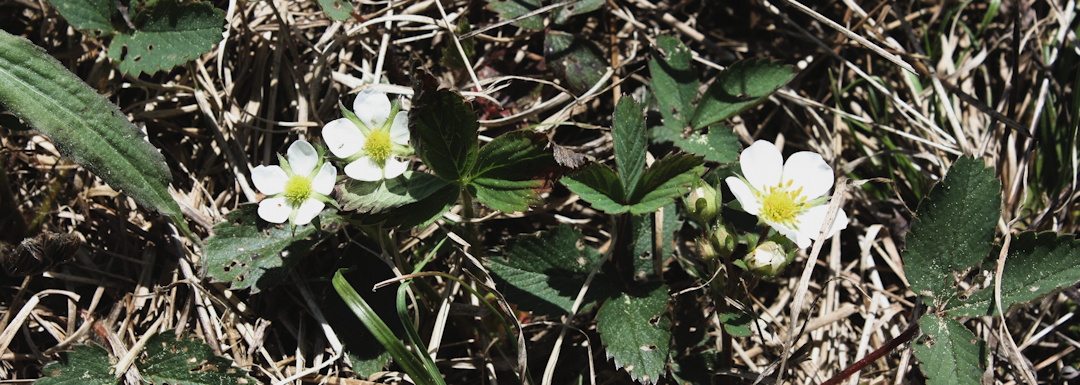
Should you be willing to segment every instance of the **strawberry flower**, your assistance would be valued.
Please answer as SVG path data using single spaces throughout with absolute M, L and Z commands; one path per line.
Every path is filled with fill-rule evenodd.
M 766 141 L 757 141 L 742 152 L 739 162 L 742 172 L 742 176 L 726 178 L 726 182 L 745 212 L 758 216 L 760 220 L 791 240 L 800 248 L 808 247 L 812 240 L 818 239 L 819 232 L 828 212 L 826 195 L 835 182 L 832 169 L 819 154 L 805 151 L 792 154 L 785 163 L 780 152 L 773 144 Z M 841 209 L 824 237 L 829 237 L 847 226 L 848 218 Z
M 413 154 L 408 144 L 409 136 L 407 115 L 396 100 L 392 103 L 384 92 L 372 90 L 364 90 L 359 93 L 354 101 L 352 112 L 342 109 L 345 117 L 329 122 L 323 129 L 323 138 L 332 153 L 346 162 L 345 174 L 351 178 L 363 181 L 376 181 L 398 177 L 407 170 L 409 163 L 404 157 Z
M 258 214 L 262 219 L 272 223 L 284 223 L 287 219 L 294 225 L 306 225 L 321 212 L 327 202 L 332 202 L 329 197 L 336 181 L 337 170 L 332 164 L 325 162 L 313 146 L 306 141 L 298 140 L 287 149 L 287 159 L 279 156 L 280 166 L 258 166 L 252 170 L 252 181 L 260 192 L 268 196 L 259 203 Z

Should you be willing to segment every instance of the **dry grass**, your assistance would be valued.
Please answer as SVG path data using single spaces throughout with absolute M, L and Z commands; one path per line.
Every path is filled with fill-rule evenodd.
M 658 34 L 674 34 L 692 48 L 702 80 L 740 59 L 768 57 L 800 67 L 798 78 L 763 105 L 733 122 L 747 144 L 755 138 L 774 140 L 787 149 L 816 150 L 850 179 L 889 178 L 891 183 L 872 182 L 849 190 L 846 207 L 853 226 L 812 256 L 813 263 L 752 287 L 744 303 L 761 316 L 755 336 L 735 340 L 736 368 L 717 376 L 717 382 L 745 379 L 777 367 L 793 327 L 799 332 L 790 345 L 806 354 L 788 361 L 785 380 L 802 385 L 822 382 L 904 331 L 915 315 L 916 297 L 906 288 L 900 255 L 911 209 L 960 153 L 980 156 L 996 168 L 1005 188 L 1000 229 L 1077 232 L 1076 101 L 1073 96 L 1078 62 L 1073 1 L 1007 0 L 998 13 L 981 26 L 989 4 L 936 1 L 805 2 L 809 13 L 790 0 L 733 2 L 646 0 L 610 1 L 599 11 L 575 18 L 567 28 L 602 46 L 613 66 L 611 87 L 574 99 L 543 60 L 542 33 L 504 24 L 475 36 L 477 53 L 469 70 L 451 70 L 440 63 L 456 39 L 444 27 L 465 19 L 476 29 L 500 22 L 481 0 L 449 1 L 359 1 L 356 20 L 333 22 L 311 1 L 217 2 L 228 14 L 227 38 L 212 52 L 172 72 L 137 78 L 123 77 L 105 57 L 101 42 L 74 32 L 45 1 L 9 0 L 0 3 L 0 27 L 36 42 L 124 110 L 166 155 L 180 202 L 197 232 L 204 236 L 235 206 L 258 200 L 248 177 L 252 166 L 271 163 L 292 139 L 318 137 L 321 125 L 340 116 L 336 106 L 363 85 L 383 80 L 385 92 L 411 94 L 409 71 L 420 65 L 471 97 L 488 101 L 480 112 L 482 136 L 493 137 L 512 129 L 543 123 L 564 123 L 550 130 L 555 141 L 604 157 L 611 149 L 594 126 L 607 126 L 617 97 L 647 94 L 646 60 Z M 0 377 L 15 382 L 39 378 L 42 366 L 75 343 L 108 340 L 119 358 L 147 333 L 168 330 L 201 338 L 266 384 L 292 381 L 364 384 L 402 378 L 394 370 L 358 377 L 342 358 L 343 343 L 357 352 L 374 341 L 354 341 L 361 326 L 344 311 L 325 279 L 336 266 L 383 266 L 357 247 L 322 247 L 294 274 L 291 283 L 253 295 L 202 280 L 192 245 L 181 243 L 163 219 L 149 213 L 62 157 L 39 134 L 4 130 L 2 161 L 19 210 L 32 231 L 76 232 L 85 240 L 74 261 L 37 277 L 6 281 L 1 289 Z M 966 324 L 989 342 L 990 366 L 985 378 L 995 383 L 1060 382 L 1074 375 L 1077 323 L 1072 317 L 1077 292 L 1069 290 L 1002 318 L 970 319 Z M 438 352 L 438 362 L 450 383 L 514 383 L 513 361 L 486 346 L 491 336 L 469 334 L 476 300 L 452 282 L 430 277 L 425 284 L 435 293 L 416 302 L 420 330 Z M 546 206 L 525 214 L 478 215 L 485 244 L 453 243 L 478 258 L 510 238 L 564 222 L 579 225 L 597 246 L 609 241 L 607 220 L 561 188 L 554 189 Z M 554 383 L 572 382 L 580 376 L 599 384 L 629 382 L 603 355 L 588 308 L 566 334 Z M 858 383 L 920 383 L 920 376 L 906 347 L 867 366 Z M 525 318 L 532 377 L 539 381 L 563 320 Z M 394 235 L 404 255 L 422 255 L 449 232 L 438 226 Z M 457 253 L 427 268 L 464 276 L 474 262 Z M 394 276 L 380 270 L 363 279 L 371 283 Z M 794 295 L 802 284 L 808 294 Z

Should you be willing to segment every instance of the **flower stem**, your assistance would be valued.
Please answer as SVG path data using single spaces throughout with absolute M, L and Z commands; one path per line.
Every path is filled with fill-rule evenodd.
M 880 347 L 856 362 L 838 374 L 820 385 L 837 385 L 853 374 L 863 369 L 873 362 L 890 352 L 900 345 L 911 340 L 918 329 L 918 324 L 914 322 L 909 325 L 907 329 L 898 336 L 889 341 L 884 345 Z

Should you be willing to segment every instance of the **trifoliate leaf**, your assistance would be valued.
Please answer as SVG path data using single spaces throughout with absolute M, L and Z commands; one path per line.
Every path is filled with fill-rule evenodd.
M 120 62 L 119 68 L 123 73 L 137 76 L 142 73 L 152 73 L 173 68 L 192 60 L 211 49 L 221 39 L 225 24 L 224 13 L 208 3 L 200 2 L 180 4 L 173 0 L 159 0 L 148 10 L 143 10 L 136 16 L 136 20 L 144 20 L 132 34 L 121 33 L 116 35 L 108 50 L 109 57 Z
M 616 365 L 626 370 L 634 380 L 647 384 L 656 382 L 665 373 L 669 359 L 671 334 L 669 320 L 665 314 L 669 297 L 667 286 L 660 285 L 639 297 L 625 293 L 604 303 L 596 314 L 597 328 L 608 353 L 614 360 Z
M 1000 214 L 1001 184 L 994 176 L 993 170 L 984 167 L 982 160 L 968 157 L 960 157 L 948 172 L 944 180 L 934 187 L 918 208 L 911 229 L 906 238 L 907 247 L 903 254 L 905 272 L 914 292 L 929 298 L 938 306 L 944 305 L 950 297 L 955 296 L 955 274 L 982 261 L 991 252 L 997 220 Z
M 641 180 L 635 196 L 630 197 L 629 212 L 636 214 L 641 214 L 653 212 L 671 203 L 677 198 L 687 194 L 692 183 L 704 172 L 703 163 L 701 157 L 688 154 L 672 154 L 658 161 L 646 171 Z
M 644 172 L 647 152 L 647 140 L 645 129 L 644 112 L 640 104 L 636 103 L 631 97 L 622 97 L 617 105 L 613 118 L 614 124 L 611 132 L 617 170 L 627 195 L 632 196 L 639 187 L 639 182 Z
M 537 236 L 523 237 L 506 248 L 506 258 L 489 258 L 489 267 L 500 290 L 510 302 L 517 304 L 523 310 L 554 316 L 563 315 L 569 312 L 576 297 L 586 282 L 588 275 L 602 257 L 596 250 L 582 244 L 582 236 L 580 232 L 566 225 L 561 225 Z M 584 307 L 615 292 L 608 280 L 599 272 L 592 281 L 586 294 Z
M 556 163 L 551 150 L 547 148 L 548 140 L 545 134 L 529 131 L 516 131 L 499 136 L 481 148 L 473 175 L 468 187 L 477 200 L 495 209 L 506 212 L 525 211 L 532 205 L 542 204 L 540 193 L 551 188 L 555 180 L 568 169 Z
M 351 179 L 337 185 L 335 189 L 339 204 L 342 210 L 366 213 L 377 213 L 420 201 L 447 185 L 446 181 L 433 175 L 417 172 L 407 171 L 398 177 L 374 182 L 368 182 Z
M 925 336 L 914 345 L 914 354 L 921 361 L 920 368 L 927 378 L 927 385 L 979 385 L 983 371 L 981 362 L 986 353 L 982 343 L 975 335 L 962 324 L 952 319 L 939 317 L 931 313 L 919 319 L 918 323 Z
M 596 209 L 611 214 L 617 214 L 629 211 L 630 207 L 623 203 L 626 199 L 620 178 L 610 167 L 598 163 L 594 163 L 580 171 L 569 175 L 561 180 L 570 190 L 592 205 Z
M 1073 285 L 1080 281 L 1080 241 L 1075 240 L 1072 235 L 1060 235 L 1056 233 L 1041 233 L 1025 232 L 1015 236 L 1012 240 L 1001 278 L 1001 306 L 1006 310 L 1015 305 L 1030 302 L 1048 294 Z M 975 293 L 966 302 L 959 298 L 953 303 L 947 311 L 950 315 L 965 316 L 998 315 L 994 301 L 994 286 L 989 287 Z
M 226 221 L 215 226 L 214 235 L 207 240 L 206 258 L 200 261 L 208 276 L 216 281 L 229 283 L 233 289 L 248 289 L 254 293 L 281 283 L 288 275 L 290 269 L 307 255 L 313 246 L 339 228 L 341 219 L 331 210 L 324 210 L 317 220 L 308 225 L 294 227 L 288 224 L 276 225 L 261 220 L 257 214 L 257 204 L 242 205 L 226 216 Z

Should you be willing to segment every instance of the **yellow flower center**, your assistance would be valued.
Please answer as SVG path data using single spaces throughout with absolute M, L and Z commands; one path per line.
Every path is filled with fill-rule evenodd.
M 311 197 L 313 190 L 311 180 L 304 176 L 298 175 L 294 175 L 286 182 L 283 194 L 287 201 L 296 207 Z
M 762 207 L 760 216 L 767 221 L 774 223 L 784 224 L 795 228 L 797 224 L 796 216 L 803 211 L 806 198 L 801 194 L 802 188 L 791 190 L 791 181 L 786 182 L 788 183 L 773 187 L 768 187 L 766 192 L 761 193 L 760 200 Z
M 365 153 L 373 160 L 378 163 L 381 163 L 390 157 L 393 145 L 389 132 L 380 130 L 373 130 L 367 137 L 364 146 Z

